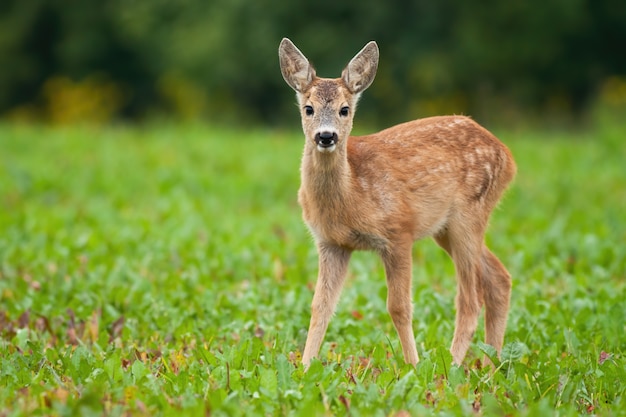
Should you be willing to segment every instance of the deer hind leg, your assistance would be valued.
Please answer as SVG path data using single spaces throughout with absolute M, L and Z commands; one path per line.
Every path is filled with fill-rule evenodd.
M 502 348 L 508 312 L 511 289 L 511 278 L 508 272 L 497 257 L 485 246 L 483 246 L 482 255 L 482 265 L 481 284 L 485 308 L 485 323 L 486 343 L 494 347 L 499 355 Z
M 319 272 L 314 295 L 311 307 L 311 317 L 310 324 L 302 360 L 305 367 L 308 367 L 312 358 L 318 354 L 329 323 L 338 301 L 347 271 L 347 267 L 351 252 L 336 246 L 330 246 L 318 244 L 319 266 Z
M 401 343 L 405 362 L 414 365 L 419 361 L 412 325 L 412 315 L 413 311 L 412 302 L 412 271 L 411 244 L 407 244 L 401 250 L 397 250 L 392 253 L 383 254 L 382 258 L 384 262 L 388 288 L 387 308 L 399 336 Z
M 461 223 L 449 225 L 447 229 L 434 237 L 436 242 L 447 251 L 454 261 L 457 279 L 456 313 L 454 337 L 450 350 L 455 364 L 460 365 L 464 358 L 470 345 L 477 326 L 482 303 L 482 295 L 480 290 L 481 258 L 483 232 L 477 233 L 464 227 Z

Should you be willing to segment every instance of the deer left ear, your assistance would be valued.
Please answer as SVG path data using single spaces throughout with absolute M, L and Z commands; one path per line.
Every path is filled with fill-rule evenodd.
M 379 58 L 379 50 L 376 42 L 371 41 L 352 59 L 342 73 L 342 78 L 344 82 L 353 94 L 361 93 L 371 85 L 375 77 L 377 70 Z

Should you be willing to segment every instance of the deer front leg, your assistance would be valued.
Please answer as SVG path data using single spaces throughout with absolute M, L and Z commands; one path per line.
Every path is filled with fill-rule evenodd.
M 319 351 L 329 323 L 338 301 L 346 274 L 348 262 L 350 258 L 351 252 L 340 247 L 322 244 L 318 244 L 319 266 L 319 273 L 311 308 L 311 319 L 305 347 L 302 359 L 303 366 L 308 367 L 313 357 L 316 357 Z
M 414 365 L 419 361 L 412 325 L 412 270 L 411 245 L 409 244 L 399 250 L 395 250 L 391 253 L 385 254 L 382 256 L 385 267 L 388 289 L 387 304 L 387 308 L 399 336 L 401 342 L 404 358 L 406 363 Z

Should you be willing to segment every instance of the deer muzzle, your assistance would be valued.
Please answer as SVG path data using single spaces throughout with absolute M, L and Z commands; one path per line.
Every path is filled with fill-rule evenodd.
M 318 132 L 315 136 L 315 140 L 317 147 L 320 152 L 332 152 L 335 148 L 338 138 L 337 133 L 328 131 L 324 131 L 322 132 Z

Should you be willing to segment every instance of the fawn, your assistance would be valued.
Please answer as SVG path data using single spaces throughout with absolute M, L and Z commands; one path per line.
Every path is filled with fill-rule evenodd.
M 312 314 L 302 361 L 306 368 L 318 352 L 340 295 L 351 253 L 355 250 L 371 250 L 378 253 L 384 264 L 388 289 L 387 308 L 399 336 L 405 361 L 415 365 L 419 360 L 412 327 L 412 249 L 414 241 L 430 236 L 453 258 L 457 277 L 456 318 L 454 336 L 450 350 L 455 364 L 461 365 L 476 329 L 481 306 L 485 305 L 486 343 L 493 346 L 499 354 L 503 345 L 511 288 L 511 278 L 504 266 L 483 242 L 490 214 L 507 186 L 515 176 L 516 166 L 509 150 L 493 135 L 468 117 L 444 116 L 420 119 L 394 126 L 377 133 L 358 137 L 349 135 L 360 94 L 373 83 L 378 64 L 379 54 L 377 43 L 371 41 L 351 60 L 338 79 L 319 78 L 310 62 L 289 39 L 283 38 L 279 48 L 280 69 L 286 82 L 296 93 L 306 140 L 301 165 L 301 185 L 298 196 L 304 219 L 314 238 L 319 257 L 319 273 L 312 303 Z

